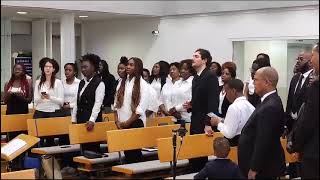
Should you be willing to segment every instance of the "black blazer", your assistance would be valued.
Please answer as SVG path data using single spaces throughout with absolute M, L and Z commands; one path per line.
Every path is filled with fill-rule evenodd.
M 282 175 L 285 169 L 285 161 L 284 152 L 280 142 L 280 138 L 283 132 L 284 128 L 284 112 L 281 100 L 277 93 L 274 93 L 265 98 L 265 99 L 255 110 L 252 114 L 243 128 L 239 139 L 238 150 L 238 158 L 239 166 L 243 174 L 247 177 L 249 169 L 257 171 L 259 176 L 264 177 L 278 176 Z
M 115 103 L 114 102 L 114 98 L 116 87 L 116 82 L 115 77 L 111 74 L 104 75 L 106 74 L 102 75 L 101 76 L 103 81 L 105 85 L 105 94 L 103 102 L 103 106 L 106 107 L 111 107 L 111 104 Z
M 210 71 L 211 70 L 206 69 L 201 73 L 200 77 L 196 75 L 193 80 L 192 83 L 192 101 L 191 99 L 192 106 L 191 113 L 192 111 L 190 133 L 193 134 L 199 134 L 204 133 L 204 129 L 205 125 L 210 125 L 210 117 L 206 115 L 210 112 L 217 113 L 218 113 L 219 98 L 218 91 L 218 80 L 215 74 Z
M 225 118 L 228 108 L 231 104 L 226 97 L 227 96 L 225 96 L 223 101 L 221 109 L 222 113 L 222 114 L 219 113 L 218 115 L 223 118 Z M 222 92 L 223 86 L 219 86 L 219 94 L 218 98 L 220 95 L 221 90 Z M 219 100 L 220 102 L 220 97 Z
M 238 166 L 229 159 L 214 159 L 216 160 L 209 161 L 205 166 L 199 173 L 194 176 L 194 179 L 207 179 L 205 178 L 212 179 L 245 179 L 240 170 Z
M 319 80 L 314 82 L 308 90 L 306 102 L 298 118 L 297 123 L 293 131 L 293 147 L 296 152 L 302 153 L 302 159 L 317 159 L 319 162 Z
M 294 75 L 291 80 L 288 94 L 286 110 L 285 124 L 287 127 L 290 132 L 291 132 L 294 121 L 291 116 L 291 112 L 299 112 L 299 110 L 301 106 L 306 99 L 306 93 L 310 77 L 309 79 L 309 77 L 311 73 L 309 75 L 302 86 L 300 91 L 296 94 L 294 94 L 297 84 L 301 75 L 301 73 L 297 73 L 299 74 Z

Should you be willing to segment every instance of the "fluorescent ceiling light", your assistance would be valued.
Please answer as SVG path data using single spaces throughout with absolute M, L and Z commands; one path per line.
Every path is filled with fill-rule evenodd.
M 17 12 L 17 14 L 22 14 L 23 15 L 27 14 L 27 12 L 19 11 L 21 12 Z
M 80 15 L 79 18 L 87 18 L 89 16 L 84 15 Z

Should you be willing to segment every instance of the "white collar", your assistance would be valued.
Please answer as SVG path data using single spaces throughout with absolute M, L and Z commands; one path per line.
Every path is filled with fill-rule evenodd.
M 264 97 L 261 98 L 261 102 L 262 102 L 266 99 L 265 98 L 274 93 L 276 93 L 276 90 L 272 90 L 274 91 L 269 92 L 262 96 Z
M 236 101 L 246 100 L 246 97 L 245 96 L 241 96 L 237 98 L 236 98 L 233 103 L 238 102 Z
M 303 77 L 305 78 L 309 76 L 309 74 L 314 70 L 312 69 L 308 71 L 301 75 L 305 76 Z
M 197 74 L 199 77 L 203 71 L 206 67 L 205 65 L 202 67 L 203 68 L 199 70 L 201 71 L 197 72 Z
M 189 78 L 185 80 L 184 81 L 181 77 L 181 81 L 184 82 L 192 82 L 192 81 L 194 77 L 195 76 L 189 76 Z

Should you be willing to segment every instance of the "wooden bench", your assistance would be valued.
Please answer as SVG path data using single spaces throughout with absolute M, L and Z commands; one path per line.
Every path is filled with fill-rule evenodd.
M 115 113 L 109 113 L 105 114 L 102 114 L 102 121 L 104 122 L 115 121 L 116 117 L 115 118 Z
M 1 115 L 1 133 L 13 132 L 20 131 L 27 131 L 28 129 L 27 123 L 27 119 L 31 119 L 33 118 L 33 114 L 29 113 L 30 114 L 25 114 L 7 115 Z
M 87 131 L 85 124 L 73 124 L 69 126 L 69 134 L 70 144 L 79 144 L 97 142 L 105 142 L 106 140 L 106 135 L 107 131 L 114 130 L 118 129 L 117 128 L 114 121 L 110 121 L 108 122 L 99 122 L 95 123 L 94 129 L 91 131 Z M 73 157 L 73 161 L 80 164 L 79 170 L 82 171 L 89 172 L 93 172 L 101 169 L 99 165 L 99 164 L 108 163 L 109 161 L 113 161 L 115 155 L 113 154 L 109 154 L 107 155 L 111 157 L 105 157 L 94 159 L 89 159 L 82 156 Z M 115 159 L 118 160 L 120 159 Z
M 36 179 L 36 173 L 35 169 L 26 169 L 28 170 L 23 170 L 11 172 L 1 173 L 1 179 Z
M 146 120 L 146 127 L 158 126 L 165 125 L 172 125 L 175 123 L 172 121 L 173 117 L 174 116 L 166 116 L 162 117 L 156 117 L 150 118 Z
M 6 114 L 7 106 L 8 105 L 1 105 L 1 115 L 5 115 Z
M 292 155 L 294 154 L 291 154 L 286 150 L 287 140 L 282 138 L 280 139 L 283 150 L 284 150 L 285 158 L 286 163 L 293 163 L 299 161 Z

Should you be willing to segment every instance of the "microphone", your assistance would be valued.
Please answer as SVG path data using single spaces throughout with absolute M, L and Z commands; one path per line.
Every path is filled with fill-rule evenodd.
M 178 136 L 183 137 L 185 136 L 188 131 L 187 130 L 185 126 L 185 120 L 180 120 L 180 125 L 179 129 L 173 130 L 173 132 L 177 132 L 178 134 Z

